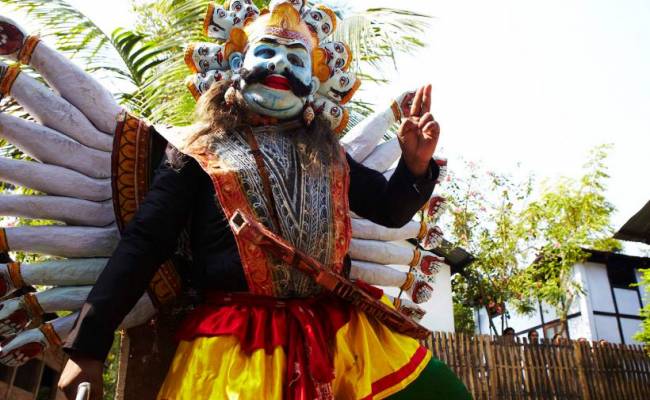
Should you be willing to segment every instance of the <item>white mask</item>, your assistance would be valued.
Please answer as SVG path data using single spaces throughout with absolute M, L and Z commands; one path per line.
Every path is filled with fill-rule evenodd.
M 228 38 L 232 29 L 235 25 L 234 19 L 235 15 L 227 11 L 222 7 L 218 7 L 212 8 L 212 5 L 206 17 L 206 29 L 205 34 L 209 37 L 222 41 L 226 41 Z
M 332 74 L 338 69 L 340 69 L 344 71 L 348 70 L 352 55 L 349 49 L 346 45 L 341 42 L 337 42 L 327 41 L 329 42 L 322 43 L 320 47 L 326 51 L 328 59 L 328 65 Z
M 347 122 L 349 121 L 349 112 L 343 107 L 333 102 L 322 95 L 316 94 L 314 101 L 314 107 L 317 114 L 322 116 L 330 123 L 330 127 L 334 132 L 338 134 L 342 133 L 347 126 Z
M 324 40 L 334 32 L 336 25 L 336 20 L 333 21 L 330 15 L 321 8 L 312 8 L 305 11 L 303 15 L 303 19 L 314 33 L 315 33 L 320 41 Z
M 194 43 L 186 51 L 186 62 L 190 68 L 195 72 L 204 73 L 210 70 L 225 70 L 229 69 L 229 63 L 224 57 L 224 50 L 222 45 L 211 43 Z
M 343 105 L 351 98 L 358 88 L 361 83 L 353 72 L 345 72 L 339 69 L 337 69 L 329 80 L 322 84 L 318 92 L 323 95 L 330 98 L 330 99 Z
M 230 79 L 232 75 L 231 71 L 221 71 L 211 70 L 204 73 L 198 73 L 191 76 L 190 77 L 187 82 L 187 86 L 190 91 L 197 100 L 202 94 L 204 94 L 211 87 L 213 83 L 221 81 Z

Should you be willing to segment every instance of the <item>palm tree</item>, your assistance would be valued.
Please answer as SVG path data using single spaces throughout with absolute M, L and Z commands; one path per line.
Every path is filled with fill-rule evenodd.
M 119 28 L 109 35 L 105 33 L 90 19 L 64 0 L 0 0 L 4 4 L 24 14 L 39 25 L 43 36 L 52 37 L 58 50 L 81 62 L 88 71 L 124 81 L 129 90 L 119 90 L 115 93 L 133 113 L 147 118 L 153 123 L 181 125 L 190 123 L 195 102 L 183 84 L 188 72 L 183 61 L 183 50 L 189 42 L 210 40 L 201 34 L 202 22 L 209 0 L 143 0 L 132 3 L 138 21 L 136 26 Z M 334 38 L 347 42 L 356 56 L 355 70 L 363 80 L 386 82 L 379 71 L 388 61 L 394 63 L 398 53 L 410 53 L 424 45 L 418 38 L 427 26 L 427 16 L 397 9 L 374 8 L 359 12 L 333 7 L 343 21 Z M 353 113 L 352 124 L 371 110 L 367 103 L 357 101 L 352 104 Z M 270 0 L 255 0 L 258 7 L 266 7 Z

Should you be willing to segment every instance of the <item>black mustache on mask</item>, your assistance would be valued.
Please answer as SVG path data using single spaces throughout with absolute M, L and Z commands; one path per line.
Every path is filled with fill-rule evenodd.
M 240 76 L 248 85 L 258 83 L 263 83 L 267 77 L 273 74 L 280 75 L 288 79 L 290 90 L 298 97 L 304 98 L 311 94 L 311 87 L 301 82 L 290 70 L 286 69 L 283 72 L 279 73 L 270 70 L 264 66 L 257 66 L 250 70 L 241 69 Z

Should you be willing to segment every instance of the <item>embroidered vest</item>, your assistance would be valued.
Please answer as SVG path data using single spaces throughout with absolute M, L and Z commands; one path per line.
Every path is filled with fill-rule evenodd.
M 330 166 L 318 164 L 303 168 L 307 163 L 306 157 L 295 145 L 291 137 L 297 129 L 304 129 L 297 123 L 232 130 L 224 134 L 214 134 L 207 137 L 201 154 L 192 154 L 211 178 L 224 213 L 229 220 L 238 209 L 254 218 L 297 248 L 338 273 L 342 271 L 344 258 L 348 250 L 351 234 L 348 197 L 349 171 L 344 155 Z M 309 276 L 263 252 L 258 246 L 235 235 L 242 264 L 250 292 L 280 298 L 309 297 L 321 292 L 318 286 Z

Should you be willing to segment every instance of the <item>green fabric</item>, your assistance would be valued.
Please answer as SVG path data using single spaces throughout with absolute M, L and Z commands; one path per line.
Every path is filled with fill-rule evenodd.
M 471 396 L 463 383 L 444 363 L 439 360 L 432 358 L 418 378 L 403 390 L 389 397 L 387 400 L 471 400 Z

